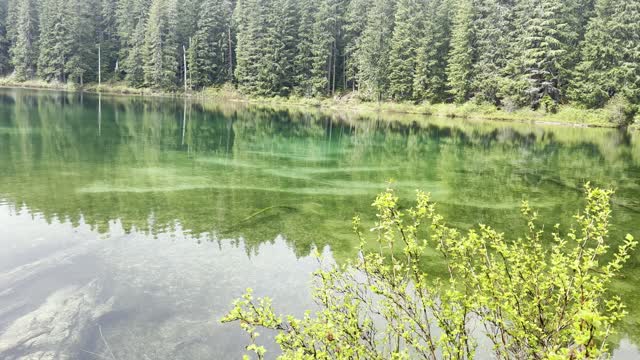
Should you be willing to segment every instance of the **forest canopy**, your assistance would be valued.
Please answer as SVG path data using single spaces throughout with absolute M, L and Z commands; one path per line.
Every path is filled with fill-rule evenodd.
M 363 99 L 439 103 L 477 101 L 507 108 L 553 106 L 564 103 L 573 103 L 592 108 L 602 107 L 612 100 L 637 103 L 640 96 L 640 0 L 183 0 L 0 0 L 0 74 L 21 81 L 31 79 L 83 84 L 89 82 L 121 81 L 131 86 L 175 91 L 185 85 L 194 90 L 233 82 L 243 93 L 258 96 L 282 96 L 327 97 L 354 91 Z

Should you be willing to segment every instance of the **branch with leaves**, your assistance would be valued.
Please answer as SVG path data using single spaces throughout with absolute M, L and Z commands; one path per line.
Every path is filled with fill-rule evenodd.
M 524 201 L 521 209 L 528 231 L 521 237 L 510 239 L 488 226 L 480 225 L 464 233 L 447 225 L 427 193 L 418 192 L 415 206 L 402 212 L 393 189 L 378 195 L 373 205 L 377 211 L 377 220 L 373 230 L 377 235 L 378 251 L 365 251 L 366 243 L 358 216 L 354 220 L 354 230 L 360 241 L 359 258 L 342 266 L 322 266 L 316 271 L 313 295 L 320 309 L 314 313 L 308 312 L 301 318 L 276 316 L 268 298 L 255 300 L 249 289 L 221 322 L 238 322 L 250 336 L 251 344 L 246 348 L 260 359 L 264 358 L 265 348 L 257 344 L 258 327 L 277 331 L 276 340 L 282 350 L 281 359 L 470 359 L 476 356 L 478 334 L 471 331 L 477 327 L 483 328 L 482 335 L 491 341 L 494 356 L 499 359 L 594 359 L 608 357 L 607 341 L 626 312 L 620 298 L 609 293 L 608 286 L 621 270 L 637 243 L 630 234 L 614 252 L 609 236 L 610 200 L 614 191 L 592 187 L 586 184 L 586 207 L 574 217 L 575 225 L 563 235 L 558 224 L 548 238 L 537 222 L 538 214 Z M 447 265 L 448 277 L 429 277 L 420 262 L 431 253 L 438 253 Z

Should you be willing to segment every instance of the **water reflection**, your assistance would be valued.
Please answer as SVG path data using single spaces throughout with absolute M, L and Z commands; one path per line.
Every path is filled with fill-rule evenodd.
M 315 259 L 295 257 L 282 238 L 258 246 L 259 254 L 250 258 L 246 256 L 242 242 L 196 243 L 178 228 L 172 235 L 161 234 L 154 237 L 135 231 L 126 233 L 118 221 L 109 224 L 108 240 L 85 224 L 82 219 L 77 223 L 49 221 L 38 215 L 33 216 L 26 211 L 15 212 L 4 204 L 0 208 L 0 245 L 3 250 L 0 256 L 0 290 L 0 357 L 6 360 L 28 358 L 82 359 L 111 358 L 105 340 L 118 359 L 198 359 L 238 357 L 243 348 L 244 338 L 234 327 L 222 326 L 218 322 L 233 299 L 243 292 L 246 286 L 254 287 L 257 293 L 274 295 L 282 311 L 292 309 L 299 314 L 311 305 L 307 291 L 308 275 L 316 266 Z
M 5 204 L 0 209 L 0 238 L 8 250 L 0 252 L 1 289 L 18 289 L 0 293 L 0 330 L 14 337 L 11 327 L 19 318 L 44 311 L 55 305 L 58 298 L 84 298 L 98 311 L 76 313 L 85 322 L 76 326 L 78 337 L 93 343 L 83 351 L 106 351 L 94 324 L 103 324 L 105 335 L 136 358 L 176 358 L 171 351 L 185 343 L 194 344 L 186 358 L 201 358 L 200 354 L 237 354 L 241 349 L 231 330 L 217 328 L 211 310 L 219 314 L 245 286 L 254 286 L 277 298 L 282 306 L 304 304 L 308 274 L 314 263 L 307 257 L 313 246 L 330 250 L 337 262 L 352 256 L 356 243 L 349 231 L 349 219 L 358 212 L 371 222 L 370 200 L 393 178 L 399 191 L 408 199 L 417 188 L 432 192 L 443 214 L 461 228 L 483 221 L 509 233 L 523 228 L 517 210 L 522 199 L 526 197 L 548 222 L 564 221 L 581 206 L 580 188 L 586 180 L 617 188 L 613 236 L 635 230 L 640 216 L 640 150 L 638 134 L 599 129 L 586 129 L 456 121 L 405 116 L 372 117 L 225 104 L 211 104 L 180 100 L 130 98 L 0 89 L 0 197 Z M 640 333 L 635 326 L 640 315 L 636 286 L 637 260 L 617 287 L 631 307 L 624 334 L 633 343 L 640 343 Z M 137 343 L 160 351 L 154 356 L 138 352 Z

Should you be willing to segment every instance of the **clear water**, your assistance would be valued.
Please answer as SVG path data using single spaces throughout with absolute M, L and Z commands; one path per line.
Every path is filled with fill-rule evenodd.
M 569 218 L 583 205 L 580 189 L 585 181 L 616 188 L 612 238 L 619 239 L 628 231 L 640 238 L 640 134 L 613 130 L 466 121 L 401 115 L 366 116 L 343 113 L 328 115 L 310 109 L 288 110 L 229 104 L 202 104 L 169 99 L 149 99 L 9 89 L 0 89 L 0 358 L 87 359 L 190 359 L 239 358 L 247 341 L 235 325 L 220 325 L 218 320 L 247 286 L 273 298 L 279 311 L 297 314 L 312 306 L 309 294 L 309 275 L 317 265 L 309 255 L 314 246 L 338 263 L 354 256 L 357 242 L 350 232 L 350 219 L 357 213 L 372 221 L 371 200 L 395 178 L 394 186 L 409 204 L 416 188 L 431 192 L 442 214 L 461 229 L 483 222 L 511 234 L 524 228 L 518 212 L 521 199 L 528 199 L 545 221 L 569 226 Z M 629 305 L 629 314 L 612 344 L 617 359 L 637 359 L 640 340 L 640 252 L 636 254 L 614 289 Z

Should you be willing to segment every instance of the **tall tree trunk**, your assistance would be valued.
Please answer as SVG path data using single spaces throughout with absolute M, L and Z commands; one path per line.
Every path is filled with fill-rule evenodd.
M 98 44 L 98 80 L 100 86 L 101 84 L 101 46 L 102 45 Z
M 188 90 L 187 87 L 187 67 L 186 52 L 186 48 L 184 44 L 183 47 L 183 64 L 184 82 L 184 88 L 185 94 L 186 94 Z
M 233 50 L 232 45 L 231 28 L 229 25 L 228 30 L 228 51 L 229 71 L 229 80 L 233 80 L 233 61 L 232 54 Z
M 337 53 L 336 42 L 334 39 L 332 47 L 333 67 L 332 72 L 333 70 L 332 81 L 332 88 L 331 90 L 332 96 L 335 95 L 335 91 L 336 83 L 335 85 L 336 79 L 336 71 Z

